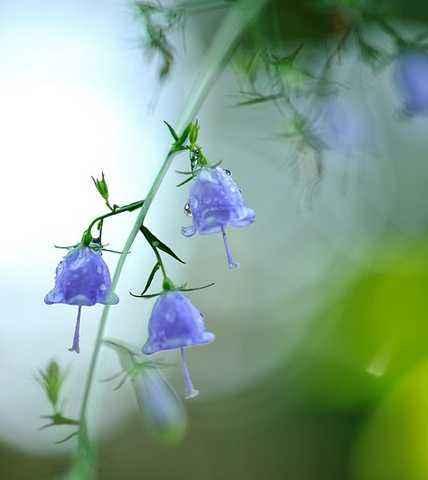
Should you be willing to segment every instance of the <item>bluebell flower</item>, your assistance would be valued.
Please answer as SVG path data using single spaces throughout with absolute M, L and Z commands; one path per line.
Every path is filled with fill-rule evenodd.
M 142 369 L 141 372 L 132 379 L 139 407 L 140 407 L 145 423 L 149 431 L 162 440 L 168 443 L 178 443 L 183 437 L 185 433 L 187 421 L 186 412 L 182 401 L 175 391 L 162 374 L 159 368 L 154 365 Z
M 178 291 L 166 291 L 159 296 L 153 308 L 149 322 L 149 337 L 143 348 L 143 353 L 149 355 L 161 351 L 179 349 L 180 353 L 186 390 L 186 398 L 191 398 L 196 396 L 198 392 L 194 387 L 191 379 L 189 370 L 187 366 L 184 349 L 191 346 L 207 344 L 213 341 L 215 337 L 213 333 L 206 331 L 202 313 L 194 306 L 187 297 Z
M 323 148 L 337 152 L 344 155 L 351 155 L 364 150 L 371 145 L 370 123 L 371 123 L 367 110 L 364 110 L 359 106 L 348 100 L 334 98 L 329 99 L 317 109 L 315 109 L 312 122 L 312 132 L 320 142 L 321 150 Z
M 401 95 L 404 105 L 404 111 L 409 115 L 423 115 L 428 113 L 428 54 L 413 52 L 403 54 L 397 59 L 394 74 L 394 79 Z
M 110 305 L 117 304 L 119 300 L 116 294 L 111 291 L 111 280 L 109 270 L 99 251 L 95 251 L 91 248 L 80 245 L 69 251 L 62 261 L 58 265 L 56 270 L 55 287 L 46 296 L 44 300 L 47 305 L 59 303 L 78 306 L 78 311 L 72 347 L 68 350 L 80 353 L 79 342 L 80 321 L 82 306 L 92 306 L 98 303 L 106 305 Z
M 236 268 L 240 266 L 233 259 L 227 240 L 226 231 L 227 227 L 241 228 L 252 224 L 255 220 L 255 211 L 247 207 L 240 189 L 232 177 L 229 171 L 218 167 L 204 167 L 200 171 L 191 186 L 189 194 L 188 211 L 193 216 L 193 226 L 183 227 L 182 232 L 186 237 L 191 237 L 197 233 L 204 235 L 222 232 L 229 268 Z

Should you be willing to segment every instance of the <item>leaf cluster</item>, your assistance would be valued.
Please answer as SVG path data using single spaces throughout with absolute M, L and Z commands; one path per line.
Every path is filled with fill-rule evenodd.
M 60 405 L 60 401 L 62 392 L 62 388 L 67 375 L 67 372 L 61 370 L 60 366 L 55 360 L 51 360 L 44 371 L 41 368 L 36 376 L 36 380 L 40 385 L 45 393 L 52 408 L 53 413 L 50 415 L 44 415 L 40 418 L 49 420 L 49 422 L 42 426 L 40 430 L 56 426 L 79 426 L 79 421 L 66 416 L 62 412 L 64 404 Z M 63 439 L 55 443 L 62 443 L 67 441 L 79 434 L 79 429 Z

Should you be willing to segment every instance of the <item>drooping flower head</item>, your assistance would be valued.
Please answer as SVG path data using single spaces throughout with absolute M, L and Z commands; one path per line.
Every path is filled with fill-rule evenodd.
M 188 368 L 186 362 L 184 349 L 191 346 L 207 344 L 213 341 L 215 337 L 213 333 L 206 331 L 202 313 L 193 305 L 187 297 L 178 291 L 166 291 L 159 296 L 153 308 L 149 322 L 149 337 L 143 348 L 143 353 L 149 355 L 160 351 L 180 349 L 184 377 L 186 388 L 186 398 L 192 398 L 199 393 L 193 386 Z
M 228 227 L 240 228 L 248 226 L 255 221 L 255 211 L 247 207 L 240 189 L 232 177 L 230 172 L 219 167 L 203 167 L 199 172 L 190 189 L 188 205 L 188 212 L 193 216 L 193 225 L 189 227 L 183 227 L 182 232 L 184 236 L 191 237 L 197 233 L 204 235 L 222 232 L 229 268 L 235 268 L 239 265 L 234 261 L 227 242 L 226 231 Z
M 160 369 L 155 366 L 143 369 L 140 374 L 135 377 L 132 382 L 134 387 L 138 403 L 148 430 L 162 441 L 173 444 L 179 442 L 185 434 L 187 421 L 185 408 L 182 401 L 176 392 L 163 375 Z
M 176 444 L 183 438 L 187 427 L 187 417 L 183 402 L 173 387 L 163 375 L 161 363 L 144 359 L 139 348 L 116 339 L 104 339 L 104 344 L 114 350 L 118 356 L 122 369 L 119 375 L 121 379 L 115 390 L 119 389 L 127 379 L 131 380 L 146 428 L 158 439 L 169 444 Z M 117 374 L 114 379 L 118 378 Z
M 46 296 L 44 300 L 47 305 L 59 303 L 78 306 L 78 312 L 74 337 L 72 346 L 69 350 L 79 353 L 79 334 L 81 310 L 82 306 L 92 306 L 98 303 L 106 305 L 110 305 L 117 304 L 119 300 L 116 294 L 111 291 L 111 280 L 109 270 L 100 253 L 87 246 L 80 245 L 72 248 L 64 258 L 58 265 L 56 271 L 55 286 Z
M 357 153 L 366 151 L 372 144 L 371 126 L 371 118 L 367 109 L 356 103 L 344 98 L 333 97 L 324 101 L 312 111 L 309 114 L 311 122 L 311 132 L 318 140 L 321 149 L 327 149 L 345 155 L 351 155 Z
M 428 114 L 428 55 L 423 53 L 413 52 L 403 54 L 397 59 L 394 74 L 394 79 L 403 100 L 405 113 L 409 115 L 424 115 Z

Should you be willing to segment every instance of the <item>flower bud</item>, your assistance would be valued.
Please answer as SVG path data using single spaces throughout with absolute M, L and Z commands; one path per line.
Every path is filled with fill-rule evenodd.
M 187 417 L 183 403 L 175 391 L 163 376 L 158 367 L 154 366 L 143 368 L 141 373 L 133 378 L 132 381 L 145 426 L 151 434 L 168 443 L 178 443 L 183 437 L 186 431 Z
M 412 116 L 417 115 L 424 115 L 428 113 L 428 54 L 413 52 L 401 55 L 396 62 L 394 74 L 394 79 L 404 104 L 404 109 L 405 113 Z

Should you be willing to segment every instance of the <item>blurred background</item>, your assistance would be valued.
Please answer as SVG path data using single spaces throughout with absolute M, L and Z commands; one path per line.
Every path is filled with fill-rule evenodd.
M 188 422 L 185 438 L 173 445 L 160 441 L 147 427 L 129 382 L 116 392 L 112 383 L 99 382 L 121 370 L 115 352 L 103 348 L 90 410 L 90 435 L 96 442 L 99 479 L 231 479 L 346 480 L 426 480 L 428 476 L 428 379 L 426 293 L 428 285 L 426 128 L 428 105 L 428 8 L 419 2 L 317 1 L 270 1 L 244 33 L 198 115 L 201 126 L 200 141 L 208 158 L 230 170 L 258 219 L 249 229 L 229 231 L 230 245 L 242 268 L 228 272 L 221 236 L 181 237 L 180 229 L 192 221 L 183 214 L 189 187 L 175 188 L 182 179 L 173 169 L 188 170 L 186 157 L 176 159 L 149 213 L 147 225 L 187 262 L 185 266 L 166 260 L 171 278 L 194 285 L 217 282 L 214 288 L 190 294 L 217 340 L 208 346 L 189 350 L 188 362 L 200 396 L 186 403 Z M 55 266 L 64 254 L 53 246 L 77 243 L 86 224 L 104 209 L 90 178 L 106 172 L 113 202 L 124 204 L 145 197 L 171 140 L 162 120 L 175 124 L 216 33 L 235 1 L 148 2 L 137 5 L 127 1 L 2 1 L 0 8 L 0 155 L 2 166 L 0 201 L 3 207 L 3 228 L 0 243 L 2 314 L 0 346 L 0 479 L 61 478 L 73 464 L 75 440 L 56 445 L 69 431 L 67 426 L 38 431 L 50 407 L 34 375 L 53 358 L 69 370 L 64 389 L 68 415 L 76 418 L 102 306 L 83 310 L 80 356 L 67 352 L 74 328 L 75 310 L 67 305 L 45 306 L 42 298 L 53 286 Z M 132 298 L 128 292 L 142 290 L 154 261 L 152 250 L 138 236 L 117 290 L 121 303 L 112 308 L 106 334 L 141 347 L 147 338 L 147 324 L 153 301 Z M 104 230 L 111 248 L 121 250 L 136 214 L 118 215 Z M 183 389 L 176 351 L 160 356 L 172 365 L 163 372 L 182 397 Z M 106 252 L 103 257 L 112 270 L 119 257 Z

